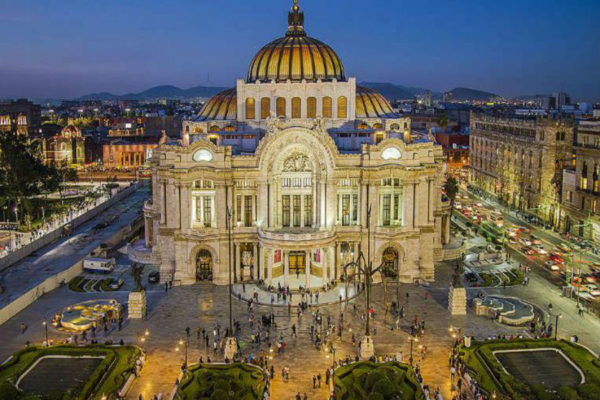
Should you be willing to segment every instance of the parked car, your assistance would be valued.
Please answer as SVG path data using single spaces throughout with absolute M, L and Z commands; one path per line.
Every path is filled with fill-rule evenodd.
M 585 285 L 585 287 L 588 293 L 593 296 L 596 297 L 600 296 L 600 289 L 597 285 L 589 284 L 587 285 Z
M 570 252 L 570 248 L 567 244 L 563 243 L 560 243 L 557 247 L 561 250 L 566 253 L 568 253 Z
M 537 237 L 534 235 L 530 235 L 532 244 L 539 245 L 541 244 L 541 240 Z
M 477 274 L 473 273 L 474 272 L 470 272 L 466 274 L 465 273 L 465 277 L 467 281 L 473 283 L 478 282 L 478 278 Z
M 123 279 L 119 279 L 117 280 L 113 279 L 111 283 L 109 285 L 110 289 L 114 290 L 118 290 L 123 284 L 124 283 Z
M 533 246 L 537 251 L 540 254 L 546 254 L 549 252 L 540 244 L 538 244 Z
M 551 254 L 549 257 L 550 259 L 558 264 L 560 264 L 564 263 L 564 259 L 558 255 L 556 254 Z
M 530 240 L 526 238 L 521 238 L 520 237 L 519 242 L 522 244 L 526 246 L 531 246 L 531 244 L 532 244 Z
M 160 272 L 158 271 L 152 271 L 148 276 L 148 282 L 153 284 L 154 283 L 158 283 L 160 280 Z

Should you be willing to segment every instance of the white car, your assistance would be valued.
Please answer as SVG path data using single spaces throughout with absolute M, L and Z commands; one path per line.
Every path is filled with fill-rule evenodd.
M 589 285 L 585 285 L 587 292 L 591 295 L 595 297 L 600 296 L 600 289 L 598 286 L 591 284 L 587 284 Z
M 531 246 L 531 241 L 525 238 L 521 238 L 520 237 L 519 242 L 522 244 L 526 246 Z
M 538 252 L 540 254 L 548 254 L 548 251 L 540 244 L 536 244 L 538 245 L 534 245 L 534 247 Z

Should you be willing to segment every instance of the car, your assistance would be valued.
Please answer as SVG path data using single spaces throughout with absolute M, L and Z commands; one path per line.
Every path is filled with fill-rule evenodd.
M 538 244 L 533 246 L 533 248 L 540 254 L 547 254 L 548 252 L 541 244 Z
M 560 243 L 557 247 L 561 250 L 566 253 L 568 253 L 570 252 L 570 248 L 567 244 L 563 243 Z
M 478 282 L 478 278 L 477 274 L 473 273 L 474 272 L 470 272 L 466 274 L 465 273 L 465 277 L 467 281 L 473 283 Z
M 526 227 L 520 226 L 519 228 L 519 232 L 522 233 L 528 234 L 532 232 L 531 231 L 530 229 Z
M 531 246 L 531 244 L 532 244 L 530 240 L 526 238 L 521 238 L 520 237 L 519 242 L 525 246 Z
M 544 264 L 546 267 L 550 268 L 555 265 L 557 264 L 555 262 L 551 260 L 547 260 Z
M 117 280 L 113 279 L 109 286 L 110 289 L 115 290 L 119 289 L 123 284 L 124 283 L 123 279 L 119 279 Z
M 148 282 L 151 283 L 158 283 L 160 280 L 160 272 L 158 271 L 153 271 L 149 273 L 148 278 Z
M 531 247 L 527 246 L 523 246 L 521 249 L 521 252 L 527 255 L 531 255 L 535 254 L 535 252 Z
M 593 296 L 596 297 L 600 296 L 600 289 L 597 285 L 589 284 L 584 286 L 586 287 L 585 288 L 588 293 Z
M 532 235 L 530 236 L 532 244 L 539 245 L 541 244 L 541 240 L 537 237 L 534 235 Z
M 564 259 L 558 255 L 553 253 L 549 256 L 550 260 L 551 260 L 557 263 L 557 264 L 561 264 L 564 263 Z

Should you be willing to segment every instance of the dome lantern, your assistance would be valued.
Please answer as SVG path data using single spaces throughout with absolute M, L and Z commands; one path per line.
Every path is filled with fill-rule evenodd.
M 322 81 L 346 81 L 343 64 L 333 49 L 324 43 L 307 35 L 304 28 L 304 15 L 299 6 L 297 0 L 295 0 L 292 9 L 288 15 L 288 28 L 285 35 L 264 46 L 254 57 L 250 64 L 246 81 L 250 83 L 261 82 L 285 82 L 289 80 L 293 82 L 316 82 L 320 79 Z

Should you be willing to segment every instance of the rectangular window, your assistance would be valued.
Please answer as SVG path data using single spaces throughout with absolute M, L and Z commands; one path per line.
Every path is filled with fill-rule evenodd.
M 299 195 L 293 195 L 293 226 L 296 227 L 300 227 L 301 223 L 301 196 Z
M 359 222 L 358 221 L 358 196 L 357 194 L 353 194 L 352 197 L 353 208 L 352 213 L 352 221 L 355 223 Z
M 400 197 L 399 194 L 394 194 L 394 220 L 399 220 L 399 211 L 400 207 L 399 205 L 400 201 Z
M 248 227 L 253 225 L 252 224 L 252 197 L 251 195 L 248 195 L 244 196 L 244 225 Z
M 391 214 L 391 195 L 387 194 L 382 196 L 382 225 L 386 226 L 390 226 Z
M 344 194 L 346 195 L 342 195 L 342 226 L 346 226 L 350 225 L 350 195 L 348 194 Z
M 236 206 L 236 216 L 235 218 L 237 222 L 241 222 L 242 214 L 242 196 L 238 196 L 240 195 L 236 196 L 236 203 L 235 208 Z
M 286 195 L 282 196 L 282 226 L 285 227 L 289 227 L 290 225 L 290 197 L 289 195 Z
M 200 222 L 202 220 L 201 209 L 201 202 L 202 198 L 200 197 L 195 197 L 196 213 L 195 217 L 196 221 Z
M 304 198 L 304 226 L 307 227 L 311 227 L 312 225 L 312 195 L 305 195 Z
M 205 227 L 209 227 L 211 226 L 212 218 L 212 198 L 207 196 L 203 197 L 204 201 L 203 207 L 204 205 L 204 225 Z

